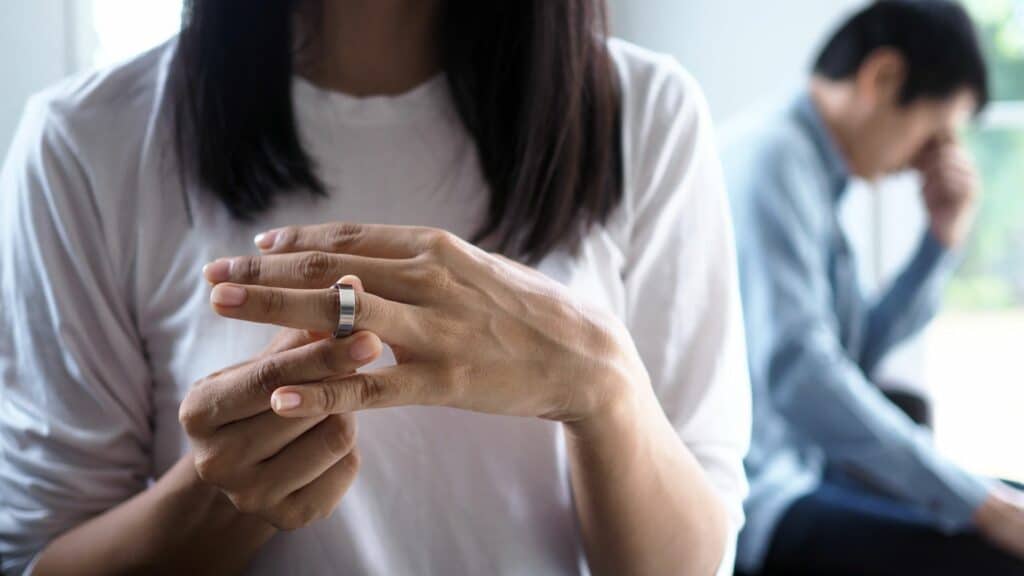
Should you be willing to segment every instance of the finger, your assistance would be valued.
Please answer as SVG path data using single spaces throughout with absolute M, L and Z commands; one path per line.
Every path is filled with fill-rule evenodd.
M 444 379 L 430 377 L 431 370 L 425 366 L 410 363 L 319 382 L 280 388 L 275 391 L 272 406 L 275 412 L 285 417 L 309 417 L 318 415 L 347 413 L 365 409 L 412 405 L 443 405 L 450 387 L 443 385 Z M 280 398 L 288 397 L 288 402 L 276 401 Z
M 415 265 L 407 260 L 373 258 L 315 251 L 223 258 L 206 265 L 203 269 L 204 275 L 209 282 L 214 285 L 225 282 L 286 288 L 328 288 L 343 275 L 355 275 L 364 279 L 371 292 L 388 299 L 410 302 L 416 297 L 418 291 L 414 289 L 410 272 Z
M 315 521 L 329 516 L 355 480 L 360 464 L 360 454 L 358 448 L 354 448 L 350 453 L 332 466 L 317 479 L 289 495 L 281 502 L 271 509 L 271 514 L 279 519 L 276 526 L 281 529 L 296 529 L 307 525 Z
M 269 410 L 272 392 L 281 386 L 319 380 L 340 374 L 348 374 L 377 358 L 383 348 L 377 335 L 367 332 L 360 332 L 343 339 L 330 338 L 265 357 L 227 373 L 217 375 L 193 388 L 183 402 L 180 412 L 181 423 L 189 433 L 203 435 L 226 425 Z
M 324 416 L 292 419 L 282 417 L 271 411 L 266 411 L 223 427 L 217 432 L 217 442 L 224 453 L 233 454 L 240 468 L 254 466 L 272 458 L 305 433 L 323 421 Z
M 332 332 L 337 326 L 340 308 L 338 293 L 334 288 L 311 290 L 280 288 L 224 283 L 215 286 L 211 293 L 211 302 L 215 311 L 225 317 L 321 332 Z M 416 307 L 382 298 L 375 295 L 364 292 L 357 297 L 356 304 L 355 325 L 357 329 L 374 332 L 387 342 L 407 346 L 412 340 L 411 324 L 415 319 Z
M 260 465 L 260 477 L 266 480 L 267 501 L 272 502 L 282 500 L 288 495 L 313 482 L 340 460 L 350 453 L 355 445 L 356 421 L 354 416 L 335 414 L 329 416 L 294 441 L 278 454 Z
M 338 282 L 349 285 L 353 287 L 357 294 L 361 294 L 365 292 L 364 285 L 360 277 L 356 276 L 357 275 L 346 274 L 339 279 Z
M 328 223 L 317 225 L 278 228 L 257 235 L 254 242 L 259 249 L 266 253 L 300 252 L 313 250 L 334 253 L 354 254 L 368 257 L 383 258 L 409 258 L 421 253 L 429 246 L 428 236 L 430 229 L 421 227 L 343 223 Z

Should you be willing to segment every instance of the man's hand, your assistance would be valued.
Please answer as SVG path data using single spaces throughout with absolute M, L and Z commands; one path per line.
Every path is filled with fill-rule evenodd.
M 980 187 L 973 161 L 960 144 L 953 142 L 932 144 L 924 150 L 915 162 L 914 167 L 921 173 L 923 180 L 922 195 L 929 215 L 932 234 L 948 249 L 955 249 L 963 244 L 974 218 Z
M 1024 560 L 1024 494 L 1017 490 L 1001 485 L 997 485 L 978 511 L 975 517 L 975 522 L 983 535 L 995 545 Z

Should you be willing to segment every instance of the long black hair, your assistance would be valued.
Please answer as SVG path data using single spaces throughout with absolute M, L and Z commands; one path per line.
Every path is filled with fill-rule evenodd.
M 441 0 L 439 51 L 456 110 L 476 145 L 490 196 L 486 217 L 473 240 L 487 239 L 498 251 L 533 262 L 558 247 L 575 248 L 591 225 L 604 222 L 622 198 L 622 172 L 619 86 L 607 45 L 604 0 Z M 293 16 L 301 3 L 319 0 L 188 0 L 186 4 L 176 58 L 182 81 L 176 83 L 176 144 L 182 167 L 222 200 L 233 215 L 243 220 L 268 209 L 277 194 L 300 193 L 327 194 L 313 163 L 300 141 L 292 105 L 291 87 L 296 40 L 293 36 Z

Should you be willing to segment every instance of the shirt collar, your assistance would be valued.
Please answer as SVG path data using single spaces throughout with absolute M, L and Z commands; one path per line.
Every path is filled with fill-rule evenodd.
M 813 100 L 809 91 L 804 91 L 798 98 L 795 104 L 795 112 L 798 120 L 813 141 L 833 186 L 832 194 L 836 199 L 840 198 L 848 186 L 850 176 L 847 164 Z

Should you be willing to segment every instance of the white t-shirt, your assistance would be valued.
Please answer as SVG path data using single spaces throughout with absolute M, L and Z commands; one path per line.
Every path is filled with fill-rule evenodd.
M 201 266 L 217 257 L 253 253 L 253 233 L 281 225 L 342 221 L 430 225 L 468 237 L 482 220 L 487 197 L 474 145 L 455 113 L 445 81 L 440 75 L 402 96 L 359 98 L 328 92 L 295 78 L 293 92 L 301 135 L 331 193 L 324 199 L 298 193 L 281 199 L 272 210 L 248 224 L 233 220 L 218 199 L 191 183 L 183 187 L 172 149 L 167 78 L 174 41 L 124 64 L 70 80 L 31 99 L 0 178 L 0 335 L 0 553 L 5 571 L 22 572 L 52 537 L 128 499 L 173 465 L 189 448 L 177 418 L 179 404 L 193 382 L 220 368 L 250 358 L 266 345 L 278 328 L 222 318 L 211 312 Z M 606 225 L 592 229 L 577 256 L 554 252 L 538 267 L 579 296 L 614 311 L 629 327 L 664 409 L 728 506 L 733 531 L 739 529 L 746 486 L 742 465 L 750 427 L 748 382 L 731 226 L 707 108 L 697 84 L 673 60 L 615 40 L 609 42 L 622 83 L 625 199 Z M 558 423 L 429 407 L 405 407 L 358 414 L 362 466 L 356 481 L 332 516 L 311 526 L 274 536 L 251 563 L 251 574 L 569 574 L 587 571 L 572 503 L 564 438 Z M 731 572 L 731 546 L 722 573 Z

